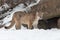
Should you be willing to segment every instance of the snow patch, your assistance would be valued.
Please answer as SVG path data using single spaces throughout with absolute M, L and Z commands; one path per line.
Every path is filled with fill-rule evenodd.
M 43 30 L 43 29 L 38 30 L 38 29 L 30 30 L 28 29 L 28 30 L 2 30 L 0 31 L 0 40 L 60 40 L 60 30 L 56 30 L 54 29 L 54 30 Z M 54 30 L 55 30 L 55 31 Z

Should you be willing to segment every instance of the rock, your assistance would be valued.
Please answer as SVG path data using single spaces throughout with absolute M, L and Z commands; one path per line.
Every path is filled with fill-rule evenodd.
M 51 19 L 45 20 L 41 20 L 43 21 L 39 20 L 38 24 L 38 28 L 41 29 L 41 28 L 44 29 L 49 29 L 54 28 L 58 28 L 58 26 L 60 22 L 59 23 L 60 20 L 59 17 L 56 17 Z M 56 22 L 58 21 L 58 23 Z M 58 20 L 58 19 L 59 19 L 59 20 Z

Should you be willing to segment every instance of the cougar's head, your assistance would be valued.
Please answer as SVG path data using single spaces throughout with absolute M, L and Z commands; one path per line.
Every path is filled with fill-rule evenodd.
M 42 20 L 43 18 L 43 14 L 45 13 L 41 12 L 37 12 L 36 14 L 39 19 Z

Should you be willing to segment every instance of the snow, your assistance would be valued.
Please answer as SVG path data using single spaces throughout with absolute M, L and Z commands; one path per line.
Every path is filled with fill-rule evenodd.
M 31 7 L 38 4 L 40 1 L 41 0 L 36 0 L 37 2 L 33 4 L 34 3 L 30 3 L 32 4 L 27 7 Z
M 0 29 L 0 40 L 60 40 L 60 29 L 55 29 L 57 28 L 51 29 L 46 29 L 48 30 L 40 29 L 33 29 L 31 30 L 26 28 L 22 26 L 21 25 L 21 29 L 20 30 L 16 30 L 15 28 L 15 24 L 13 27 L 13 28 L 7 30 L 3 28 Z M 4 19 L 3 18 L 4 23 L 2 24 L 5 24 L 6 22 L 7 27 L 10 23 L 9 22 L 12 18 L 13 14 L 17 11 L 21 11 L 25 10 L 24 5 L 23 4 L 19 4 L 18 6 L 13 9 L 13 11 L 9 12 L 9 11 L 6 13 L 12 13 L 9 15 Z
M 56 29 L 52 30 L 51 28 L 51 30 L 47 30 L 39 29 L 41 30 L 37 29 L 32 29 L 34 30 L 24 29 L 26 30 L 23 29 L 19 30 L 1 30 L 0 33 L 0 40 L 60 40 L 60 30 Z

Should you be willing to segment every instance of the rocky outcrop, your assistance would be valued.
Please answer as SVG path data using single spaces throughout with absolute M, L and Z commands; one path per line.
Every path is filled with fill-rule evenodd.
M 60 28 L 60 24 L 59 24 L 60 22 L 59 23 L 60 20 L 59 17 L 55 17 L 56 18 L 48 19 L 48 20 L 39 20 L 39 22 L 38 22 L 38 27 L 39 29 L 51 29 L 51 28 Z M 59 20 L 58 19 L 59 19 Z M 58 21 L 58 22 L 57 21 Z
M 42 22 L 41 20 L 39 21 L 39 25 L 40 27 L 38 28 L 45 28 L 43 29 L 48 28 L 54 28 L 54 25 L 56 25 L 55 28 L 57 25 L 57 21 L 60 16 L 60 0 L 41 0 L 38 4 L 30 8 L 33 9 L 30 11 L 34 11 L 40 13 L 40 14 L 43 13 L 42 21 L 43 20 Z M 53 21 L 51 23 L 51 21 L 52 19 Z M 54 17 L 56 20 L 53 19 Z M 45 26 L 49 25 L 48 26 L 48 27 Z M 46 21 L 49 20 L 48 22 Z M 56 18 L 57 16 L 57 19 Z M 55 23 L 55 21 L 56 21 L 56 22 Z M 59 23 L 58 22 L 58 24 L 59 24 Z M 50 20 L 50 19 L 51 19 L 51 20 Z
M 59 3 L 60 5 L 60 0 L 46 0 L 48 1 L 43 2 L 45 1 L 40 1 L 42 2 L 38 4 L 32 7 L 31 6 L 32 11 L 35 11 L 41 13 L 39 14 L 43 13 L 43 18 L 44 20 L 49 19 L 55 17 L 59 17 L 60 15 L 60 8 Z

